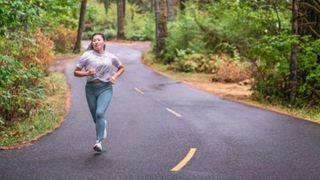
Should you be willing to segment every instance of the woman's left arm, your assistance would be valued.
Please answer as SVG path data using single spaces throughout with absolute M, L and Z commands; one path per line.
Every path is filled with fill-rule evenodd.
M 125 70 L 125 68 L 122 64 L 118 69 L 116 73 L 110 78 L 110 82 L 114 84 L 117 78 L 121 76 Z

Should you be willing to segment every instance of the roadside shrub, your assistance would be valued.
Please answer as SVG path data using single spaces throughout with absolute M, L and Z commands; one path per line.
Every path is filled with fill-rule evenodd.
M 216 64 L 209 56 L 204 54 L 198 53 L 189 49 L 186 50 L 177 50 L 177 57 L 176 57 L 174 62 L 172 65 L 172 67 L 173 65 L 175 70 L 183 72 L 197 72 L 208 73 L 212 73 L 214 72 L 216 68 Z
M 37 67 L 33 66 L 25 66 L 19 61 L 7 56 L 0 55 L 0 111 L 1 119 L 8 123 L 14 119 L 18 119 L 22 118 L 27 117 L 33 113 L 40 105 L 40 100 L 45 97 L 44 90 L 39 84 L 40 79 L 45 75 Z
M 53 31 L 49 34 L 49 38 L 54 42 L 54 50 L 61 53 L 65 53 L 73 49 L 74 46 L 76 41 L 77 32 L 74 30 L 66 28 L 62 23 L 52 30 Z
M 186 72 L 192 72 L 212 74 L 213 76 L 212 80 L 214 81 L 231 83 L 232 82 L 239 82 L 251 78 L 250 68 L 249 64 L 232 58 L 226 54 L 205 54 L 197 53 L 189 49 L 186 50 L 177 50 L 177 57 L 170 67 L 177 71 Z
M 316 40 L 313 40 L 309 37 L 305 37 L 300 40 L 300 50 L 298 56 L 298 71 L 297 73 L 299 78 L 298 81 L 297 98 L 295 103 L 299 106 L 303 106 L 312 107 L 310 106 L 320 107 L 320 39 Z
M 249 68 L 251 66 L 247 65 L 249 64 L 241 63 L 238 61 L 224 60 L 218 67 L 216 72 L 212 80 L 214 81 L 231 83 L 234 82 L 239 82 L 250 78 L 251 76 L 251 74 Z
M 291 44 L 298 41 L 295 37 L 284 34 L 277 36 L 265 36 L 259 43 L 255 44 L 251 50 L 250 55 L 254 65 L 253 74 L 255 81 L 253 85 L 254 95 L 255 97 L 270 100 L 270 101 L 278 99 L 288 100 L 288 84 L 290 68 L 290 52 Z
M 254 75 L 255 81 L 253 86 L 254 94 L 256 98 L 266 99 L 270 101 L 278 101 L 298 107 L 308 106 L 308 107 L 320 105 L 320 64 L 317 59 L 320 51 L 320 40 L 312 40 L 308 37 L 304 37 L 298 38 L 284 33 L 277 36 L 266 36 L 252 49 L 251 54 L 252 59 L 255 59 L 254 64 L 255 64 Z M 291 44 L 295 43 L 299 44 L 297 75 L 297 88 L 295 93 L 296 95 L 294 102 L 291 102 L 290 95 L 291 90 L 289 85 L 290 75 L 290 62 Z
M 20 51 L 22 44 L 17 42 L 17 39 L 21 39 L 23 37 L 17 33 L 12 33 L 10 38 L 4 36 L 0 36 L 0 54 L 3 55 L 17 56 L 22 52 Z M 7 43 L 13 41 L 15 43 Z
M 54 56 L 53 47 L 54 47 L 54 43 L 50 38 L 46 36 L 39 30 L 33 33 L 33 37 L 34 39 L 27 40 L 22 42 L 23 44 L 19 54 L 16 58 L 22 61 L 24 65 L 28 66 L 34 64 L 38 67 L 39 67 L 43 70 L 45 70 L 50 62 L 53 60 Z

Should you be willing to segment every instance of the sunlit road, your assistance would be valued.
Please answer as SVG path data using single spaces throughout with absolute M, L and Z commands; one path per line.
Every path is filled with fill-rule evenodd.
M 68 116 L 60 128 L 53 133 L 39 140 L 29 147 L 18 150 L 0 151 L 0 180 L 18 179 L 31 180 L 49 180 L 76 179 L 83 180 L 94 179 L 103 180 L 126 179 L 130 180 L 179 179 L 183 180 L 212 179 L 277 179 L 281 180 L 290 179 L 320 179 L 320 126 L 315 124 L 267 111 L 228 101 L 167 78 L 151 71 L 140 63 L 141 52 L 115 45 L 109 45 L 108 50 L 121 58 L 127 70 L 114 87 L 114 96 L 106 115 L 108 122 L 108 140 L 103 144 L 105 149 L 103 153 L 95 153 L 92 148 L 95 141 L 95 131 L 86 102 L 84 92 L 85 78 L 73 78 L 73 71 L 76 61 L 71 62 L 67 67 L 66 72 L 71 89 L 71 108 Z

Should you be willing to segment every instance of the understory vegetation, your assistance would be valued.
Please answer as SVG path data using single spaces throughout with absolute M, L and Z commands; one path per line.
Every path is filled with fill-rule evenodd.
M 89 10 L 87 10 L 87 18 L 85 22 L 85 28 L 84 32 L 83 39 L 90 39 L 90 36 L 95 32 L 99 32 L 103 33 L 108 40 L 116 38 L 117 34 L 117 7 L 116 3 L 111 3 L 108 8 L 108 11 L 106 12 L 103 4 L 92 1 L 89 1 L 88 7 L 93 7 Z M 154 39 L 155 27 L 154 17 L 154 13 L 149 10 L 151 9 L 143 9 L 134 3 L 129 3 L 126 5 L 125 28 L 125 38 L 128 40 L 132 40 L 141 41 L 150 40 Z
M 222 0 L 218 1 L 211 1 L 201 5 L 195 1 L 186 1 L 184 10 L 177 9 L 176 15 L 168 21 L 168 34 L 165 43 L 165 47 L 160 56 L 155 62 L 165 64 L 169 70 L 180 72 L 210 74 L 213 82 L 231 82 L 238 83 L 245 80 L 250 80 L 253 93 L 251 98 L 262 102 L 281 105 L 290 108 L 301 108 L 312 113 L 319 112 L 320 100 L 320 50 L 319 29 L 313 29 L 309 25 L 316 25 L 317 21 L 306 23 L 308 18 L 320 18 L 319 3 L 306 1 L 300 3 L 301 17 L 299 31 L 304 32 L 297 35 L 292 35 L 292 16 L 291 1 L 250 1 Z M 297 66 L 295 88 L 292 88 L 292 83 L 290 79 L 291 55 L 293 44 L 297 45 Z M 154 45 L 156 39 L 151 38 Z
M 63 74 L 49 72 L 48 68 L 53 61 L 56 54 L 67 53 L 71 51 L 75 43 L 78 11 L 78 4 L 76 0 L 60 1 L 46 1 L 42 0 L 28 1 L 18 0 L 16 1 L 0 1 L 1 8 L 0 13 L 1 18 L 0 21 L 0 146 L 12 145 L 33 139 L 34 137 L 51 129 L 56 126 L 66 112 L 65 103 L 67 89 L 66 80 Z

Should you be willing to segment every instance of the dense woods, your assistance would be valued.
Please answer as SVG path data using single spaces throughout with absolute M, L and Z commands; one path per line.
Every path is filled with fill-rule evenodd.
M 252 80 L 253 97 L 257 100 L 272 102 L 292 107 L 318 109 L 320 104 L 320 0 L 314 0 L 155 0 L 151 1 L 147 0 L 81 0 L 18 0 L 12 1 L 0 0 L 0 104 L 0 126 L 5 125 L 14 120 L 22 119 L 41 109 L 41 99 L 46 97 L 45 88 L 41 82 L 42 78 L 48 75 L 47 67 L 57 53 L 80 52 L 80 39 L 88 39 L 93 32 L 103 32 L 108 39 L 147 40 L 152 41 L 154 53 L 158 56 L 155 61 L 170 65 L 170 69 L 177 71 L 193 73 L 206 73 L 212 75 L 212 81 L 231 82 L 238 82 L 248 79 Z

